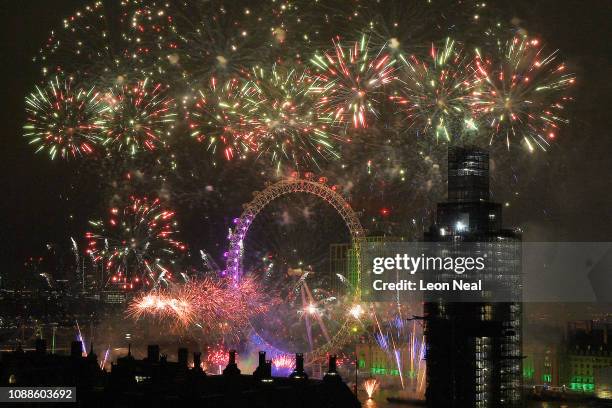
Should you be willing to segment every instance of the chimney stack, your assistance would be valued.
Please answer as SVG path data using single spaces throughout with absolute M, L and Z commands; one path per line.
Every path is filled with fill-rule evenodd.
M 148 345 L 147 350 L 147 360 L 150 362 L 159 362 L 160 353 L 160 349 L 158 345 Z
M 70 353 L 71 357 L 82 357 L 82 342 L 80 341 L 72 341 L 71 346 L 71 351 Z
M 341 381 L 341 377 L 338 375 L 337 370 L 337 356 L 335 355 L 330 355 L 328 361 L 328 370 L 326 374 L 324 376 L 324 381 L 329 382 L 331 381 L 336 382 Z
M 188 349 L 182 347 L 178 349 L 178 364 L 183 367 L 187 367 L 188 363 Z
M 201 370 L 201 353 L 199 352 L 194 352 L 193 355 L 194 366 L 194 370 Z
M 229 361 L 226 367 L 223 371 L 223 375 L 228 376 L 236 376 L 241 374 L 241 373 L 236 363 L 236 350 L 230 350 L 229 353 Z
M 253 376 L 260 378 L 263 378 L 265 369 L 266 361 L 266 351 L 259 351 L 258 360 L 258 365 L 256 369 L 253 373 Z
M 263 373 L 261 377 L 261 382 L 264 383 L 271 383 L 273 382 L 272 375 L 272 361 L 267 359 L 264 363 L 262 371 Z
M 296 353 L 295 361 L 296 365 L 296 367 L 294 371 L 290 374 L 290 378 L 299 379 L 307 379 L 308 377 L 304 369 L 304 357 L 302 353 Z

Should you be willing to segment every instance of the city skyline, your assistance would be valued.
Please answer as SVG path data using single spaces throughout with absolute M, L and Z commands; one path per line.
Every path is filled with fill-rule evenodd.
M 80 341 L 83 357 L 95 345 L 104 378 L 140 376 L 129 351 L 148 346 L 148 360 L 164 365 L 158 349 L 188 348 L 200 353 L 210 376 L 229 376 L 259 366 L 252 379 L 309 377 L 324 388 L 337 373 L 357 397 L 426 402 L 430 406 L 520 406 L 528 398 L 551 398 L 558 394 L 608 398 L 608 325 L 612 318 L 605 271 L 612 256 L 599 257 L 610 240 L 612 195 L 608 104 L 611 95 L 609 3 L 573 0 L 532 2 L 324 0 L 161 1 L 147 0 L 58 1 L 52 5 L 39 1 L 2 5 L 4 73 L 3 186 L 0 285 L 0 343 L 8 362 L 36 340 L 35 358 L 57 361 L 71 339 Z M 380 302 L 371 284 L 369 256 L 422 243 L 453 243 L 452 257 L 462 256 L 457 246 L 463 241 L 477 243 L 464 251 L 490 251 L 491 266 L 472 287 L 484 300 L 475 303 L 454 292 L 395 293 L 391 303 Z M 446 271 L 435 278 L 448 283 L 464 272 Z M 522 244 L 521 253 L 500 244 Z M 163 374 L 184 376 L 183 368 Z M 183 350 L 176 355 L 180 366 L 185 362 Z M 232 349 L 241 356 L 235 366 Z

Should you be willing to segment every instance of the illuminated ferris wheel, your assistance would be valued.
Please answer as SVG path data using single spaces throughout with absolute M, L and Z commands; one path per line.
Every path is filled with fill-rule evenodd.
M 296 174 L 292 177 L 267 186 L 263 191 L 254 193 L 254 199 L 246 205 L 240 218 L 234 220 L 235 226 L 230 236 L 230 242 L 224 274 L 237 281 L 247 274 L 254 274 L 265 283 L 266 289 L 277 295 L 281 302 L 272 312 L 251 321 L 252 330 L 262 343 L 277 351 L 305 353 L 310 361 L 340 348 L 347 339 L 354 314 L 350 312 L 359 300 L 359 253 L 360 243 L 365 234 L 356 214 L 339 191 L 339 187 L 328 185 L 326 178 L 315 178 L 308 172 L 302 176 Z M 345 274 L 336 276 L 328 271 L 328 260 L 322 254 L 329 253 L 331 244 L 344 241 L 356 263 L 353 265 L 352 282 L 348 282 Z M 339 285 L 345 285 L 343 291 L 332 290 Z M 330 282 L 336 278 L 342 282 Z

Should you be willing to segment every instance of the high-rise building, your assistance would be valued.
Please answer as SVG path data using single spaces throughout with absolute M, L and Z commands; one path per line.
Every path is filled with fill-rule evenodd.
M 426 295 L 424 305 L 427 371 L 426 403 L 431 407 L 522 407 L 522 354 L 521 349 L 522 325 L 520 263 L 520 236 L 514 232 L 502 228 L 502 205 L 490 201 L 489 182 L 489 157 L 486 151 L 475 148 L 452 148 L 449 152 L 448 175 L 448 201 L 437 205 L 436 220 L 425 237 L 425 241 L 450 243 L 460 251 L 475 251 L 490 255 L 490 269 L 485 272 L 500 282 L 511 301 L 498 302 L 493 300 L 490 293 L 483 292 L 477 301 L 462 302 L 456 298 L 448 301 L 437 295 Z

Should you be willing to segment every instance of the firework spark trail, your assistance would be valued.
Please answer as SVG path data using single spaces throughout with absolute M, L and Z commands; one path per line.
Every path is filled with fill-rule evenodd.
M 272 361 L 272 367 L 274 370 L 276 375 L 283 376 L 288 376 L 295 368 L 295 361 L 294 356 L 287 354 L 280 354 L 273 357 L 271 361 Z
M 208 81 L 208 87 L 198 90 L 196 96 L 187 113 L 187 118 L 191 136 L 199 142 L 204 143 L 208 151 L 214 156 L 219 155 L 229 162 L 235 158 L 244 158 L 251 152 L 258 148 L 253 133 L 254 125 L 249 123 L 250 115 L 244 102 L 249 96 L 250 89 L 238 79 L 233 78 L 221 83 L 214 77 Z
M 206 360 L 209 366 L 213 366 L 218 369 L 218 375 L 222 374 L 223 366 L 227 365 L 229 361 L 229 351 L 225 348 L 223 344 L 219 344 L 214 347 L 208 347 Z
M 405 387 L 403 375 L 402 371 L 401 358 L 401 352 L 396 347 L 395 341 L 392 336 L 391 340 L 393 345 L 393 357 L 394 355 L 396 365 L 399 373 L 401 385 L 402 389 L 406 388 Z
M 425 362 L 424 364 L 425 354 L 425 339 L 424 335 L 421 341 L 420 352 L 418 353 L 419 359 L 419 364 L 423 363 L 423 368 L 421 369 L 419 365 L 419 371 L 417 372 L 421 374 L 421 379 L 419 383 L 418 379 L 418 373 L 417 376 L 418 385 L 417 383 L 417 389 L 420 393 L 424 393 L 424 389 L 426 374 L 426 370 L 427 368 Z
M 237 337 L 239 331 L 247 325 L 252 317 L 267 312 L 275 302 L 265 296 L 260 284 L 252 278 L 247 277 L 241 280 L 237 288 L 230 279 L 204 277 L 200 279 L 194 280 L 167 290 L 160 290 L 137 297 L 130 303 L 127 314 L 134 319 L 150 318 L 168 324 L 171 328 L 183 331 L 196 324 L 209 334 L 222 338 L 229 336 L 233 338 Z
M 367 128 L 370 119 L 378 116 L 380 99 L 384 96 L 383 87 L 395 81 L 395 68 L 396 60 L 384 51 L 384 47 L 376 51 L 370 47 L 368 37 L 364 35 L 360 41 L 355 42 L 350 46 L 343 46 L 338 38 L 333 41 L 333 52 L 327 52 L 322 55 L 317 53 L 310 61 L 320 72 L 316 77 L 309 91 L 319 95 L 319 108 L 341 123 L 351 124 L 353 128 Z
M 72 79 L 57 76 L 42 88 L 37 86 L 35 91 L 26 98 L 26 112 L 28 116 L 24 127 L 24 136 L 29 140 L 29 144 L 37 146 L 36 153 L 46 151 L 52 160 L 59 155 L 62 159 L 92 154 L 103 141 L 102 134 L 106 126 L 104 115 L 109 108 L 103 101 L 98 91 L 93 87 L 86 89 L 75 87 Z
M 142 80 L 134 81 L 126 81 L 113 87 L 104 95 L 104 99 L 110 108 L 107 112 L 107 117 L 104 143 L 110 151 L 127 151 L 132 157 L 143 149 L 151 151 L 164 145 L 177 118 L 174 99 L 168 95 L 168 85 L 153 81 L 148 77 Z
M 103 370 L 105 366 L 109 356 L 110 352 L 110 345 L 109 345 L 106 350 L 104 354 L 103 360 L 101 361 L 100 365 L 100 369 Z
M 202 1 L 154 1 L 142 2 L 135 0 L 138 4 L 131 16 L 131 31 L 125 34 L 131 43 L 139 44 L 135 52 L 143 60 L 151 61 L 155 71 L 176 76 L 189 87 L 196 87 L 213 77 L 225 80 L 244 74 L 250 67 L 264 60 L 277 43 L 270 34 L 272 13 L 258 2 L 245 1 L 235 2 L 227 2 L 220 0 Z
M 364 381 L 363 385 L 367 395 L 369 399 L 371 399 L 378 388 L 379 387 L 378 380 L 372 378 Z
M 395 365 L 398 371 L 402 388 L 406 387 L 408 378 L 411 382 L 416 380 L 416 385 L 418 392 L 422 391 L 422 377 L 425 366 L 424 354 L 425 350 L 425 343 L 424 336 L 420 341 L 417 337 L 417 323 L 414 319 L 411 325 L 407 325 L 401 317 L 401 310 L 398 310 L 396 316 L 387 320 L 382 325 L 375 310 L 372 314 L 375 325 L 373 336 L 377 344 L 387 355 L 390 362 Z M 407 359 L 406 368 L 408 371 L 407 377 L 404 376 L 402 354 L 403 347 L 406 347 L 405 358 Z
M 427 134 L 433 134 L 437 140 L 442 139 L 448 141 L 459 137 L 464 133 L 477 130 L 477 125 L 472 116 L 469 99 L 481 80 L 473 63 L 473 59 L 461 50 L 458 44 L 453 39 L 447 38 L 441 46 L 431 45 L 430 54 L 427 59 L 421 60 L 413 55 L 408 57 L 400 56 L 401 63 L 400 84 L 397 92 L 389 97 L 396 103 L 400 111 L 409 119 L 406 123 L 410 127 L 414 126 Z
M 89 221 L 94 231 L 86 233 L 85 237 L 89 240 L 87 252 L 95 262 L 102 262 L 109 275 L 105 284 L 118 284 L 124 289 L 131 289 L 141 287 L 156 288 L 173 280 L 173 273 L 170 268 L 179 255 L 187 249 L 185 244 L 175 238 L 178 231 L 174 211 L 163 207 L 161 200 L 131 196 L 128 204 L 121 210 L 116 207 L 111 208 L 108 221 Z
M 61 26 L 56 29 L 52 30 L 39 52 L 34 61 L 40 64 L 42 75 L 54 75 L 58 73 L 70 73 L 90 82 L 99 82 L 104 75 L 111 73 L 116 74 L 119 69 L 124 69 L 124 63 L 128 60 L 122 57 L 128 53 L 128 44 L 113 41 L 114 37 L 110 32 L 111 28 L 123 29 L 123 21 L 121 17 L 116 21 L 108 21 L 109 10 L 105 8 L 105 2 L 97 0 L 78 10 L 63 20 Z
M 561 125 L 569 121 L 562 116 L 565 104 L 572 99 L 566 92 L 575 82 L 575 76 L 567 71 L 565 63 L 559 60 L 557 50 L 547 55 L 537 39 L 515 37 L 505 43 L 498 43 L 498 55 L 488 56 L 476 49 L 478 72 L 484 79 L 482 86 L 474 92 L 471 106 L 479 120 L 485 124 L 490 133 L 489 144 L 493 144 L 502 138 L 509 150 L 512 140 L 522 140 L 530 152 L 534 150 L 534 144 L 544 151 L 555 138 Z
M 77 338 L 81 343 L 82 354 L 86 356 L 87 354 L 86 348 L 85 341 L 82 335 L 78 321 L 79 320 L 75 320 L 75 322 L 77 329 Z
M 306 71 L 275 64 L 269 70 L 258 67 L 254 67 L 252 78 L 245 86 L 246 101 L 244 111 L 247 115 L 245 122 L 251 125 L 256 139 L 258 154 L 268 156 L 278 170 L 285 162 L 298 168 L 309 164 L 319 168 L 319 160 L 337 159 L 339 155 L 333 143 L 341 138 L 334 133 L 335 128 L 329 115 L 321 114 L 321 110 L 317 108 L 315 95 L 309 90 L 314 78 Z
M 149 293 L 132 301 L 128 310 L 128 315 L 137 320 L 144 317 L 151 317 L 160 321 L 168 320 L 169 322 L 182 327 L 186 327 L 195 321 L 194 311 L 188 300 L 160 293 Z

